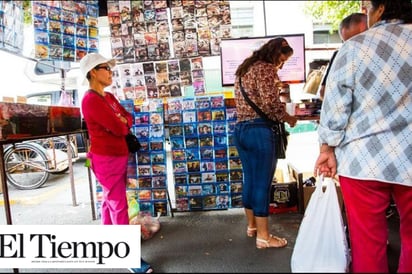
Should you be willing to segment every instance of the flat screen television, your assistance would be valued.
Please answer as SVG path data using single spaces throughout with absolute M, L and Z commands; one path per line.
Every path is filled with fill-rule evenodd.
M 305 43 L 304 34 L 288 34 L 286 35 L 277 35 L 261 37 L 226 39 L 222 39 L 220 44 L 221 54 L 221 72 L 222 86 L 233 86 L 235 79 L 235 72 L 238 66 L 257 49 L 266 42 L 273 38 L 281 36 L 285 38 L 293 49 L 294 53 L 288 61 L 284 65 L 282 69 L 278 73 L 280 79 L 286 83 L 304 83 L 306 75 L 305 60 Z

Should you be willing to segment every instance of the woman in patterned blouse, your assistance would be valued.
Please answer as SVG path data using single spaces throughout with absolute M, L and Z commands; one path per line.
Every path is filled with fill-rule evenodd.
M 277 138 L 270 125 L 263 120 L 245 100 L 240 90 L 239 79 L 248 97 L 272 120 L 286 122 L 293 128 L 298 120 L 294 116 L 290 116 L 285 110 L 285 104 L 281 102 L 279 95 L 282 84 L 277 74 L 278 70 L 282 68 L 284 63 L 292 56 L 293 52 L 286 39 L 278 37 L 270 40 L 253 53 L 250 57 L 246 58 L 236 71 L 235 96 L 237 115 L 237 121 L 234 134 L 234 141 L 241 159 L 244 176 L 244 182 L 242 196 L 242 200 L 247 220 L 247 236 L 256 237 L 256 248 L 264 248 L 283 247 L 287 246 L 287 240 L 270 234 L 268 221 L 270 197 L 270 190 L 277 164 L 276 147 Z
M 346 210 L 352 255 L 352 272 L 363 272 L 378 273 L 389 272 L 386 252 L 388 235 L 386 211 L 393 196 L 400 218 L 401 252 L 397 272 L 412 272 L 412 148 L 411 144 L 412 130 L 412 6 L 411 0 L 374 0 L 365 2 L 368 12 L 368 30 L 348 40 L 343 44 L 333 62 L 326 86 L 326 90 L 321 112 L 318 131 L 320 144 L 320 153 L 314 167 L 314 173 L 321 173 L 329 177 L 338 174 Z

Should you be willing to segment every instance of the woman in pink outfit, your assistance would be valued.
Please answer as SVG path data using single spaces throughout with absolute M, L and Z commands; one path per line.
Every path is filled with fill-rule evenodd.
M 86 123 L 90 140 L 90 146 L 88 157 L 91 162 L 91 168 L 95 175 L 103 190 L 103 200 L 101 210 L 102 223 L 105 225 L 129 225 L 128 206 L 126 193 L 127 177 L 127 166 L 129 153 L 125 138 L 133 122 L 133 117 L 119 102 L 113 94 L 104 91 L 104 88 L 112 84 L 112 69 L 115 65 L 115 59 L 108 59 L 97 53 L 90 53 L 81 59 L 80 64 L 80 68 L 83 78 L 83 83 L 89 82 L 89 89 L 83 97 L 81 107 L 83 116 Z M 129 270 L 134 273 L 149 273 L 153 271 L 150 264 L 141 259 L 141 268 L 135 268 Z

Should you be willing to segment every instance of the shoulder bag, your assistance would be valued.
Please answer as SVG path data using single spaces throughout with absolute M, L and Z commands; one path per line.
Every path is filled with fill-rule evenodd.
M 240 90 L 246 101 L 256 112 L 262 118 L 271 126 L 273 131 L 276 135 L 277 136 L 276 149 L 276 154 L 278 159 L 285 159 L 286 157 L 286 151 L 288 142 L 287 138 L 288 132 L 286 131 L 284 123 L 277 120 L 275 121 L 269 118 L 247 95 L 242 85 L 241 81 L 241 77 L 239 77 L 239 82 Z

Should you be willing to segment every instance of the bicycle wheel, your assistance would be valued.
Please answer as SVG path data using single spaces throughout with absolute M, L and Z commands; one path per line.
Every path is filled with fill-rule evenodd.
M 43 185 L 49 179 L 48 164 L 48 160 L 44 148 L 38 144 L 32 143 L 23 143 L 17 144 L 6 149 L 4 160 L 7 178 L 9 183 L 19 189 L 23 190 L 36 189 Z
M 59 174 L 64 173 L 69 170 L 69 164 L 68 159 L 66 137 L 55 137 L 42 140 L 40 144 L 47 150 L 47 154 L 50 160 L 50 168 L 49 172 L 52 174 Z M 72 142 L 70 142 L 70 151 L 71 149 L 72 160 L 76 160 L 78 158 L 78 154 L 76 148 Z
M 43 147 L 47 149 L 51 149 L 53 148 L 61 150 L 67 153 L 67 143 L 66 137 L 64 137 L 58 136 L 60 137 L 55 137 L 46 139 L 42 139 L 40 143 Z M 70 149 L 73 161 L 79 157 L 77 148 L 73 141 L 70 141 Z

